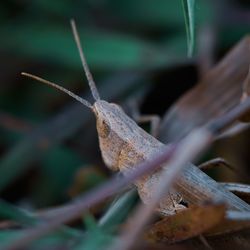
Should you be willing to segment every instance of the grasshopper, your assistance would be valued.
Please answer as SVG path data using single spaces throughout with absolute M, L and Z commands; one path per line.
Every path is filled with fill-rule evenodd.
M 102 157 L 107 167 L 114 171 L 119 171 L 125 175 L 132 171 L 140 162 L 150 160 L 154 155 L 163 151 L 167 146 L 149 134 L 137 125 L 135 121 L 125 114 L 121 107 L 116 104 L 107 102 L 101 99 L 95 83 L 86 61 L 81 45 L 80 39 L 74 21 L 71 22 L 74 37 L 80 56 L 82 65 L 94 100 L 93 104 L 68 90 L 52 82 L 28 73 L 21 74 L 53 87 L 69 95 L 90 109 L 94 114 L 96 118 L 96 124 Z M 236 210 L 243 210 L 250 211 L 249 205 L 233 194 L 225 189 L 212 179 L 192 164 L 188 163 L 186 168 L 180 177 L 176 182 L 172 190 L 167 193 L 158 206 L 157 211 L 163 215 L 170 215 L 179 210 L 185 209 L 189 204 L 200 202 L 204 202 L 204 200 L 220 200 L 226 203 L 229 208 Z M 143 176 L 134 183 L 137 188 L 141 200 L 145 203 L 149 203 L 152 196 L 152 190 L 155 183 L 159 181 L 161 175 L 162 169 L 158 169 L 149 175 Z M 167 165 L 162 167 L 167 168 Z

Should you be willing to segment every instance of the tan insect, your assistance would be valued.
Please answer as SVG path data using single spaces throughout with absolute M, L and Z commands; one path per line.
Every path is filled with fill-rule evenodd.
M 84 54 L 82 50 L 78 33 L 74 21 L 71 22 L 75 40 L 80 54 L 81 60 L 92 94 L 95 101 L 93 105 L 89 102 L 66 89 L 54 83 L 33 75 L 26 73 L 21 74 L 49 85 L 66 93 L 78 101 L 92 110 L 96 117 L 96 124 L 102 156 L 105 163 L 111 170 L 118 171 L 126 175 L 136 167 L 140 162 L 151 159 L 154 155 L 162 151 L 167 146 L 146 132 L 136 124 L 136 122 L 126 115 L 121 107 L 113 103 L 109 103 L 101 99 L 92 76 L 88 67 Z M 174 213 L 178 210 L 186 208 L 183 204 L 183 198 L 187 203 L 201 202 L 205 200 L 218 199 L 226 202 L 231 209 L 242 210 L 249 210 L 249 206 L 243 201 L 222 187 L 192 164 L 189 164 L 180 178 L 176 182 L 175 186 L 171 191 L 166 193 L 157 210 L 164 215 L 169 215 Z M 141 177 L 135 184 L 141 199 L 145 203 L 149 203 L 151 198 L 153 186 L 159 179 L 162 170 L 160 169 L 149 175 Z

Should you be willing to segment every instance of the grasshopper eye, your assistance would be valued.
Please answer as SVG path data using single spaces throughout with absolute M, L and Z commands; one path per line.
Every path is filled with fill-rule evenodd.
M 109 136 L 110 132 L 111 131 L 110 126 L 105 120 L 101 119 L 99 120 L 97 120 L 97 127 L 98 135 L 103 138 L 107 138 Z

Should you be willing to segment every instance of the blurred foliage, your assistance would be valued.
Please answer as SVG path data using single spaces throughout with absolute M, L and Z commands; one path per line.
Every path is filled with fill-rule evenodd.
M 69 98 L 63 94 L 21 77 L 19 72 L 26 71 L 39 75 L 56 82 L 75 92 L 82 90 L 85 97 L 91 99 L 69 24 L 70 18 L 74 18 L 77 23 L 88 62 L 102 96 L 124 105 L 129 98 L 142 99 L 144 104 L 142 108 L 145 112 L 154 110 L 155 113 L 168 108 L 167 104 L 161 105 L 155 103 L 162 99 L 161 103 L 178 98 L 182 92 L 196 82 L 197 74 L 192 67 L 198 64 L 202 49 L 206 49 L 206 44 L 199 44 L 199 35 L 208 27 L 212 30 L 215 40 L 213 55 L 217 61 L 232 45 L 249 32 L 249 1 L 226 0 L 221 1 L 197 0 L 194 10 L 195 17 L 193 29 L 197 30 L 195 55 L 191 62 L 187 57 L 187 46 L 185 24 L 181 1 L 151 0 L 124 1 L 110 0 L 43 0 L 29 1 L 8 0 L 0 2 L 0 31 L 1 41 L 0 52 L 1 56 L 0 87 L 0 190 L 4 199 L 28 211 L 34 211 L 38 209 L 62 204 L 82 192 L 106 179 L 109 174 L 103 164 L 98 150 L 96 133 L 93 125 L 94 119 L 86 108 L 73 104 L 68 104 Z M 99 249 L 101 242 L 111 240 L 109 232 L 104 233 L 104 229 L 96 228 L 91 231 L 90 235 L 96 234 L 96 243 L 90 240 L 78 241 L 76 249 L 89 246 L 85 249 Z M 55 234 L 41 240 L 45 245 L 36 244 L 36 249 L 46 249 L 47 244 L 70 247 L 68 238 L 79 236 L 65 236 L 59 233 Z M 13 215 L 11 219 L 25 225 L 31 219 L 13 207 L 10 210 Z M 10 241 L 23 232 L 11 230 L 0 233 L 1 242 Z M 1 218 L 10 219 L 10 215 L 6 214 L 5 206 L 0 211 Z M 183 67 L 187 67 L 188 74 L 181 75 Z M 153 90 L 148 93 L 148 85 Z M 129 201 L 128 208 L 133 203 Z
M 194 48 L 195 30 L 194 26 L 195 24 L 195 0 L 183 0 L 182 2 L 184 14 L 186 29 L 187 36 L 188 54 L 190 56 L 192 56 Z

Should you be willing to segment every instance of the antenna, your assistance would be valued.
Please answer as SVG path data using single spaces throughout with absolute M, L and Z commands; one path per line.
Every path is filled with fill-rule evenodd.
M 78 49 L 81 60 L 82 65 L 91 90 L 93 97 L 96 101 L 101 99 L 95 83 L 93 79 L 93 77 L 88 66 L 85 56 L 83 52 L 82 45 L 81 47 L 80 37 L 76 27 L 75 21 L 73 19 L 70 21 L 74 38 Z
M 25 76 L 38 81 L 48 85 L 61 91 L 67 94 L 79 102 L 88 107 L 92 109 L 92 105 L 86 100 L 77 95 L 70 91 L 52 82 L 39 77 L 28 73 L 22 72 L 21 75 Z

